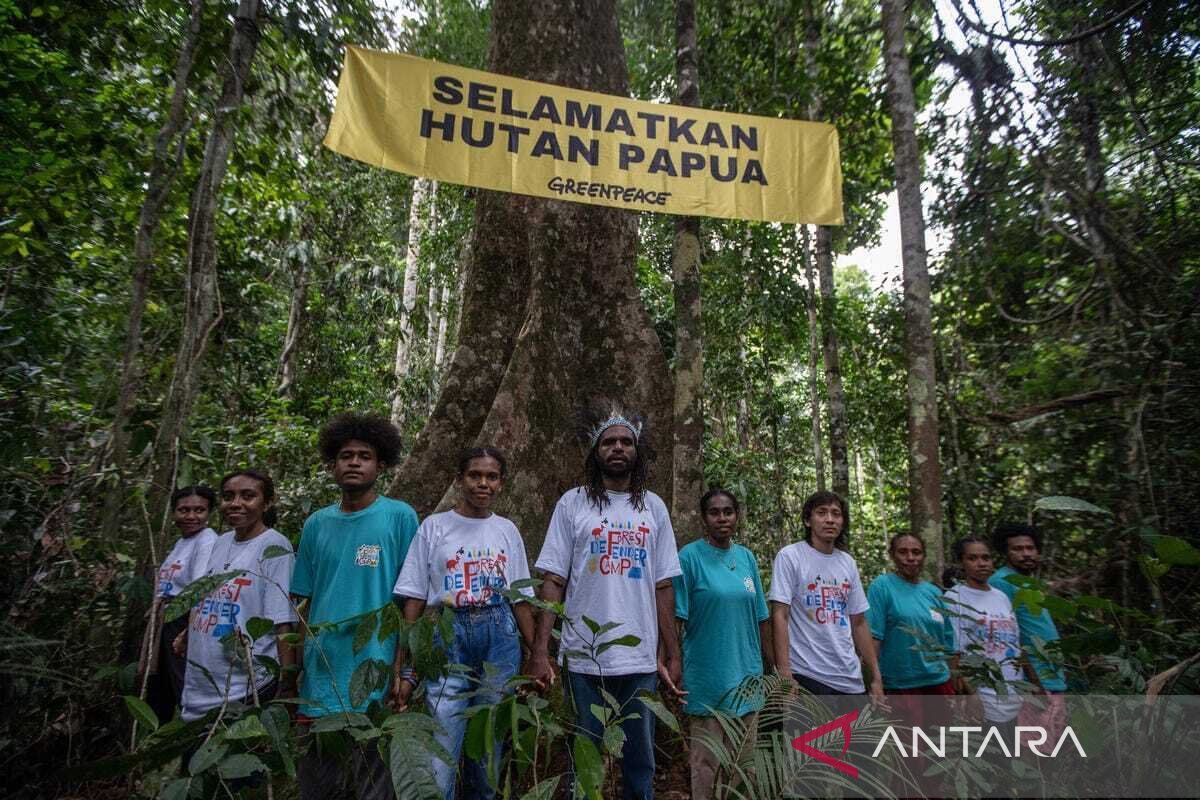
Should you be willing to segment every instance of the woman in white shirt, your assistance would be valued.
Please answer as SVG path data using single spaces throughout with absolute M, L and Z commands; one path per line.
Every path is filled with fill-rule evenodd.
M 267 475 L 253 470 L 244 470 L 225 476 L 220 485 L 220 512 L 232 529 L 217 537 L 204 574 L 228 576 L 191 610 L 190 624 L 176 641 L 177 652 L 186 652 L 188 662 L 203 668 L 188 670 L 184 686 L 181 717 L 186 721 L 197 719 L 229 702 L 264 704 L 275 696 L 280 684 L 265 664 L 275 660 L 282 674 L 290 673 L 296 657 L 292 647 L 282 640 L 298 618 L 288 596 L 294 556 L 289 540 L 274 529 L 274 484 Z M 254 639 L 247 629 L 247 622 L 256 617 L 271 620 L 275 628 Z
M 988 669 L 989 677 L 985 680 L 978 669 L 974 680 L 959 678 L 959 692 L 978 694 L 985 722 L 1000 728 L 1013 728 L 1023 700 L 1016 690 L 1025 665 L 1020 645 L 1018 624 L 1009 598 L 987 582 L 995 567 L 989 543 L 980 537 L 968 536 L 953 543 L 953 554 L 965 581 L 946 591 L 944 601 L 955 631 L 961 667 L 968 667 L 973 662 Z M 1005 740 L 1012 741 L 1010 730 L 1004 733 Z
M 181 534 L 158 569 L 153 611 L 154 629 L 148 632 L 150 639 L 143 651 L 139 674 L 148 668 L 150 673 L 147 695 L 148 702 L 162 723 L 169 722 L 180 704 L 186 672 L 186 659 L 175 653 L 172 645 L 176 637 L 188 626 L 187 611 L 170 620 L 161 619 L 167 604 L 190 584 L 205 573 L 212 547 L 219 535 L 207 524 L 216 506 L 216 494 L 209 486 L 193 485 L 177 489 L 171 496 L 172 521 Z
M 522 644 L 528 649 L 533 639 L 533 618 L 528 602 L 512 602 L 504 593 L 513 582 L 530 578 L 523 538 L 513 522 L 490 511 L 507 475 L 507 463 L 501 450 L 487 446 L 467 449 L 460 456 L 456 481 L 459 498 L 453 510 L 428 516 L 420 525 L 395 587 L 394 596 L 404 599 L 404 616 L 410 622 L 416 621 L 426 608 L 448 607 L 455 611 L 454 638 L 445 645 L 449 662 L 465 667 L 429 683 L 426 697 L 431 713 L 442 728 L 438 740 L 453 758 L 451 765 L 434 758 L 434 774 L 446 799 L 453 800 L 456 774 L 466 729 L 468 707 L 494 705 L 512 692 L 507 683 L 520 669 Z M 494 798 L 502 747 L 497 742 L 490 780 L 486 762 L 467 759 L 463 776 L 463 798 Z M 405 663 L 408 655 L 404 648 L 397 648 L 393 697 L 396 708 L 406 709 L 418 679 Z M 524 587 L 520 593 L 532 598 L 532 587 Z

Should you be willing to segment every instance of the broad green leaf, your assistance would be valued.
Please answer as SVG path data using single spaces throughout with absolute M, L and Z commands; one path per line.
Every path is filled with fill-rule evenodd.
M 513 581 L 507 588 L 514 590 L 519 590 L 527 588 L 537 588 L 541 586 L 543 582 L 541 579 L 533 578 L 526 578 Z
M 388 663 L 378 659 L 367 659 L 358 665 L 352 674 L 349 686 L 350 704 L 357 707 L 367 702 L 371 695 L 378 690 L 386 688 L 391 677 L 391 667 Z
M 293 554 L 292 550 L 279 545 L 272 545 L 264 549 L 262 556 L 262 559 L 270 559 Z
M 1109 511 L 1084 500 L 1068 496 L 1047 496 L 1038 499 L 1034 505 L 1035 509 L 1043 511 L 1082 512 L 1112 515 Z
M 380 621 L 376 639 L 383 643 L 397 633 L 405 633 L 406 624 L 401 609 L 393 603 L 382 608 L 379 613 Z M 401 641 L 397 645 L 407 647 L 407 637 L 402 635 Z
M 1191 566 L 1200 565 L 1200 549 L 1196 548 L 1186 540 L 1173 536 L 1162 535 L 1157 537 L 1154 542 L 1155 551 L 1159 559 L 1168 565 Z
M 275 627 L 274 621 L 263 617 L 251 617 L 246 623 L 246 630 L 252 640 L 257 640 L 268 633 L 272 632 Z
M 225 740 L 242 740 L 268 737 L 268 733 L 258 716 L 251 715 L 240 719 L 233 723 L 225 734 Z
M 219 775 L 226 780 L 245 778 L 257 772 L 268 772 L 267 766 L 256 756 L 249 753 L 238 753 L 229 756 L 221 761 L 218 770 Z
M 603 653 L 613 647 L 636 647 L 641 643 L 641 639 L 635 635 L 630 634 L 625 635 L 605 642 L 597 646 L 596 651 L 597 655 Z
M 552 800 L 562 776 L 555 776 L 544 780 L 533 787 L 520 798 L 520 800 Z
M 624 731 L 620 725 L 611 725 L 604 730 L 603 741 L 605 751 L 611 756 L 615 758 L 620 758 L 625 740 Z
M 312 723 L 311 730 L 316 733 L 338 731 L 353 726 L 370 726 L 370 720 L 365 715 L 355 712 L 345 713 L 329 714 L 321 717 Z
M 352 643 L 352 650 L 356 654 L 362 650 L 374 635 L 378 622 L 378 617 L 373 611 L 364 616 L 356 628 Z
M 388 744 L 388 762 L 396 798 L 415 798 L 419 800 L 439 800 L 442 796 L 433 774 L 431 752 L 427 746 L 432 735 L 416 726 L 399 726 Z
M 228 749 L 227 745 L 213 738 L 201 746 L 192 757 L 189 763 L 188 768 L 191 775 L 196 776 L 206 771 L 223 758 Z
M 149 705 L 139 698 L 127 695 L 123 697 L 126 707 L 137 722 L 148 730 L 152 732 L 158 729 L 159 723 L 156 715 Z
M 680 729 L 678 721 L 673 713 L 666 708 L 660 701 L 648 693 L 644 692 L 638 695 L 638 699 L 661 721 L 674 732 L 679 733 Z
M 191 786 L 192 779 L 186 777 L 172 780 L 163 785 L 158 795 L 159 800 L 186 800 Z
M 604 777 L 604 767 L 603 760 L 596 746 L 589 737 L 582 735 L 574 736 L 572 749 L 575 771 L 575 778 L 578 788 L 588 800 L 601 800 L 601 789 Z
M 239 575 L 241 571 L 231 571 L 202 577 L 188 585 L 182 592 L 171 600 L 164 611 L 164 619 L 174 619 L 181 615 L 190 611 L 202 598 L 227 581 Z

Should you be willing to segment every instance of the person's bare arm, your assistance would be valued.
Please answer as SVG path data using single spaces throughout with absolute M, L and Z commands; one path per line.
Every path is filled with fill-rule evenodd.
M 526 602 L 513 603 L 512 609 L 521 639 L 521 646 L 528 652 L 532 652 L 535 636 L 535 624 L 532 607 Z
M 771 609 L 771 624 L 774 650 L 775 672 L 789 681 L 793 680 L 791 673 L 789 650 L 790 646 L 788 628 L 790 608 L 788 604 L 772 600 Z
M 769 615 L 768 618 L 759 622 L 760 647 L 763 664 L 763 670 L 764 674 L 769 674 L 775 670 L 776 659 L 774 649 L 774 638 L 772 634 L 772 622 Z
M 281 691 L 289 689 L 294 691 L 298 688 L 302 675 L 305 649 L 307 638 L 309 601 L 308 597 L 293 594 L 289 597 L 299 619 L 292 630 L 299 638 L 296 644 L 290 648 L 293 654 L 292 669 L 285 671 L 281 669 L 281 676 L 286 676 L 281 683 Z
M 851 614 L 851 630 L 854 644 L 869 674 L 867 689 L 872 700 L 878 703 L 883 702 L 884 694 L 882 679 L 878 664 L 878 642 L 871 636 L 870 627 L 865 614 Z
M 656 604 L 659 644 L 662 654 L 662 663 L 659 669 L 659 675 L 666 685 L 667 690 L 677 697 L 684 696 L 682 673 L 682 662 L 679 643 L 675 625 L 675 604 L 673 584 L 669 578 L 656 584 Z
M 280 668 L 278 698 L 293 698 L 297 695 L 296 671 L 295 666 L 297 662 L 297 648 L 288 641 L 288 635 L 294 632 L 295 626 L 292 622 L 276 624 L 274 631 L 277 641 L 278 661 Z
M 403 711 L 407 709 L 408 702 L 415 687 L 410 674 L 404 670 L 408 655 L 407 648 L 401 646 L 398 640 L 393 661 L 393 679 L 389 698 L 390 704 L 396 711 Z M 425 608 L 426 604 L 423 599 L 409 597 L 404 600 L 403 613 L 406 622 L 410 624 L 414 623 L 419 619 Z
M 544 690 L 554 683 L 556 673 L 549 657 L 549 643 L 557 617 L 556 612 L 543 608 L 538 616 L 536 630 L 530 655 L 527 674 L 533 679 L 540 690 Z M 544 572 L 541 588 L 541 601 L 548 603 L 561 603 L 565 593 L 566 581 L 563 577 L 551 572 Z

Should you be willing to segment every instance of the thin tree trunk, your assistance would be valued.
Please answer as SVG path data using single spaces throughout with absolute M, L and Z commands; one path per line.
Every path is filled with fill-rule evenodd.
M 291 271 L 292 283 L 292 293 L 286 333 L 280 358 L 279 379 L 276 392 L 283 397 L 290 397 L 296 378 L 296 358 L 304 324 L 307 300 L 307 267 L 309 254 L 305 252 L 297 258 L 292 258 L 293 266 Z M 307 248 L 308 237 L 306 235 L 301 244 Z
M 391 422 L 402 427 L 405 413 L 405 399 L 402 392 L 403 382 L 407 377 L 410 366 L 414 335 L 413 316 L 416 304 L 421 239 L 424 232 L 424 208 L 431 194 L 432 182 L 428 179 L 414 178 L 411 196 L 405 270 L 402 294 L 400 328 L 397 340 L 393 371 L 396 387 L 391 409 Z
M 159 531 L 160 542 L 165 533 L 167 498 L 172 490 L 178 463 L 178 449 L 197 393 L 200 368 L 210 334 L 220 321 L 222 314 L 217 280 L 216 207 L 234 137 L 234 116 L 242 104 L 245 86 L 260 36 L 257 20 L 259 0 L 241 0 L 234 21 L 225 76 L 220 96 L 212 113 L 212 121 L 192 203 L 189 224 L 185 316 L 172 378 L 163 406 L 162 416 L 154 447 L 155 472 L 149 497 L 151 513 L 163 513 L 163 522 Z
M 938 417 L 929 278 L 924 240 L 925 230 L 921 201 L 921 160 L 915 129 L 916 109 L 908 58 L 905 51 L 904 31 L 908 16 L 903 0 L 882 0 L 884 39 L 884 63 L 891 120 L 901 228 L 905 326 L 905 349 L 907 358 L 909 501 L 911 529 L 923 538 L 927 548 L 929 569 L 939 577 L 944 561 L 940 508 L 941 481 L 938 445 Z
M 446 342 L 449 312 L 448 307 L 451 301 L 451 287 L 443 282 L 439 290 L 438 309 L 439 307 L 434 365 L 435 371 L 440 371 L 443 362 Z
M 849 493 L 848 436 L 845 397 L 840 370 L 839 348 L 837 330 L 837 305 L 833 271 L 832 228 L 828 226 L 816 226 L 814 255 L 820 283 L 820 324 L 826 381 L 829 449 L 832 471 L 832 491 L 846 499 Z M 821 41 L 822 13 L 814 0 L 805 3 L 805 56 L 806 76 L 812 93 L 808 111 L 809 120 L 820 121 L 824 115 L 817 56 Z
M 672 402 L 667 363 L 635 281 L 637 222 L 629 211 L 480 191 L 467 267 L 461 336 L 435 409 L 391 488 L 423 514 L 436 507 L 453 480 L 455 449 L 476 442 L 494 444 L 507 450 L 512 475 L 497 510 L 512 518 L 525 536 L 530 554 L 538 552 L 551 511 L 560 493 L 579 482 L 584 455 L 579 445 L 578 412 L 587 401 L 615 398 L 649 418 L 645 434 L 663 445 L 650 485 L 670 507 Z M 627 71 L 614 0 L 562 0 L 533 3 L 528 0 L 494 0 L 490 68 L 494 72 L 611 94 L 627 95 Z
M 674 440 L 673 463 L 672 520 L 682 542 L 703 535 L 697 503 L 704 490 L 703 455 L 705 419 L 703 405 L 703 344 L 700 267 L 701 263 L 700 218 L 679 216 L 675 220 L 672 266 L 675 318 L 675 339 L 673 436 Z M 699 101 L 695 6 L 694 0 L 676 0 L 676 76 L 678 88 L 677 104 L 695 107 Z
M 155 265 L 154 237 L 160 224 L 163 211 L 185 153 L 184 147 L 190 122 L 187 117 L 187 100 L 191 75 L 202 26 L 203 0 L 191 0 L 188 21 L 184 29 L 175 71 L 173 92 L 166 118 L 155 139 L 153 158 L 147 178 L 147 192 L 141 208 L 134 243 L 134 266 L 131 284 L 130 306 L 116 401 L 107 450 L 119 482 L 117 490 L 107 492 L 101 527 L 105 539 L 114 539 L 120 526 L 121 509 L 126 497 L 125 474 L 130 454 L 128 426 L 134 403 L 141 386 L 141 376 L 138 363 L 142 337 L 142 325 L 151 273 Z
M 820 287 L 820 318 L 826 380 L 829 449 L 831 464 L 832 490 L 844 498 L 848 495 L 849 487 L 848 428 L 845 396 L 840 367 L 840 353 L 837 329 L 837 301 L 834 282 L 832 247 L 832 229 L 828 226 L 817 226 L 815 238 L 815 255 Z
M 810 235 L 808 226 L 800 226 L 802 243 L 802 256 L 807 284 L 806 301 L 809 346 L 808 353 L 808 385 L 812 418 L 811 425 L 811 435 L 817 491 L 826 491 L 826 483 L 818 374 L 820 370 L 820 354 L 818 342 L 818 328 L 816 306 L 816 291 L 812 258 Z
M 886 494 L 885 478 L 877 448 L 872 447 L 872 460 L 875 468 L 876 498 L 882 535 L 885 541 L 890 539 L 887 523 Z M 934 577 L 936 582 L 940 584 L 940 573 Z

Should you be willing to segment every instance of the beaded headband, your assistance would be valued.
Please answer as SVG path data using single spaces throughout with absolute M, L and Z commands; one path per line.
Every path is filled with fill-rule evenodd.
M 605 431 L 612 427 L 620 425 L 628 428 L 633 434 L 635 444 L 638 442 L 642 428 L 642 424 L 631 422 L 622 415 L 618 414 L 610 417 L 602 422 L 594 428 L 590 434 L 590 448 L 594 448 Z

